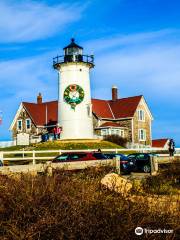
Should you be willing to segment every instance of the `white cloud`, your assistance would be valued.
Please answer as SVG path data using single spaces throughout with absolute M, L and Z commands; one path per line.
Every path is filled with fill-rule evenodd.
M 0 1 L 0 42 L 26 42 L 44 38 L 49 37 L 64 29 L 65 26 L 70 23 L 79 20 L 82 12 L 84 8 L 84 5 L 80 7 L 79 5 L 75 4 L 61 4 L 50 6 L 42 2 L 28 1 L 16 2 L 12 1 Z
M 41 92 L 43 96 L 43 101 L 56 100 L 58 91 L 57 84 L 58 84 L 56 71 L 52 67 L 52 58 L 53 52 L 48 54 L 32 58 L 27 58 L 2 62 L 0 62 L 0 77 L 1 75 L 0 88 L 1 96 L 0 109 L 3 113 L 3 123 L 0 127 L 0 139 L 8 139 L 8 129 L 20 103 L 23 101 L 32 102 L 36 102 L 37 93 Z
M 108 41 L 104 40 L 96 46 L 96 50 L 99 50 L 98 46 L 103 47 L 104 50 L 95 55 L 95 72 L 93 75 L 93 81 L 92 85 L 96 89 L 95 93 L 98 94 L 98 88 L 110 88 L 113 83 L 117 85 L 123 94 L 122 96 L 143 94 L 148 97 L 153 96 L 152 101 L 159 99 L 160 102 L 167 101 L 167 96 L 175 100 L 179 98 L 180 80 L 180 43 L 174 41 L 173 37 L 174 33 L 179 34 L 179 31 L 172 30 L 172 39 L 169 31 L 166 30 L 152 33 L 142 34 L 129 35 L 128 37 L 123 37 L 127 41 L 124 41 L 124 46 L 121 46 L 122 40 L 122 37 L 119 37 L 119 43 L 117 37 L 115 41 L 117 47 L 113 49 L 111 40 L 108 45 Z M 91 46 L 91 43 L 86 44 Z
M 177 35 L 180 31 L 176 29 L 163 29 L 163 30 L 148 32 L 137 33 L 124 35 L 122 34 L 113 35 L 108 37 L 106 37 L 99 39 L 94 39 L 89 41 L 85 43 L 84 47 L 89 51 L 91 51 L 98 54 L 102 53 L 102 55 L 104 51 L 111 51 L 113 48 L 115 52 L 118 48 L 122 47 L 122 51 L 125 46 L 131 47 L 129 46 L 134 46 L 142 44 L 143 47 L 145 43 L 146 44 L 155 43 L 158 41 L 169 39 L 170 36 L 172 39 L 173 34 Z

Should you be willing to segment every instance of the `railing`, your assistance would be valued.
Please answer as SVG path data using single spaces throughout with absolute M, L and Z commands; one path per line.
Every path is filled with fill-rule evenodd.
M 33 165 L 41 161 L 46 161 L 50 160 L 54 158 L 58 155 L 62 154 L 64 152 L 82 152 L 93 151 L 97 151 L 97 149 L 74 150 L 63 150 L 60 149 L 56 150 L 37 150 L 27 151 L 23 150 L 19 151 L 0 151 L 0 160 L 5 163 L 8 162 L 8 163 L 13 162 L 20 163 L 18 162 L 24 161 L 27 163 L 32 162 Z M 162 151 L 165 149 L 161 148 L 146 148 L 142 149 L 101 149 L 101 151 L 105 153 L 106 152 L 124 153 L 127 154 L 134 152 L 153 152 Z M 176 152 L 175 156 L 180 156 L 180 148 L 176 148 Z M 168 154 L 164 153 L 160 154 L 157 154 L 161 157 L 162 156 L 166 157 L 169 156 Z
M 55 57 L 53 59 L 53 65 L 55 69 L 57 65 L 62 63 L 71 62 L 83 62 L 87 63 L 94 64 L 94 56 L 92 55 L 63 55 Z

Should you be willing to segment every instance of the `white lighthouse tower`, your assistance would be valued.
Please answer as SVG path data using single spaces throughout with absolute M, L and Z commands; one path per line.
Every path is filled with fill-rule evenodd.
M 58 84 L 58 119 L 58 123 L 62 128 L 61 139 L 93 139 L 93 129 L 92 112 L 91 103 L 90 80 L 89 76 L 90 72 L 90 69 L 94 67 L 93 60 L 94 60 L 93 56 L 83 55 L 83 48 L 79 46 L 75 43 L 74 39 L 71 39 L 71 43 L 66 47 L 64 49 L 64 56 L 58 56 L 53 59 L 53 66 L 58 72 L 59 79 Z

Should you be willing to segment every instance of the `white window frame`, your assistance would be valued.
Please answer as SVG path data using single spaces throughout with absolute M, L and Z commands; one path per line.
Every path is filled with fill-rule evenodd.
M 119 133 L 120 131 L 119 136 L 120 136 L 124 138 L 124 130 L 120 129 Z
M 110 131 L 110 135 L 115 135 L 116 134 L 115 131 L 117 131 L 113 128 L 111 128 Z
M 119 136 L 124 137 L 124 130 L 117 128 L 111 128 L 110 131 L 109 135 L 110 133 L 110 135 L 114 135 L 114 134 Z
M 22 131 L 22 119 L 18 119 L 20 120 L 17 120 L 17 129 L 18 131 Z M 20 129 L 19 127 L 19 121 L 21 124 L 20 123 L 21 127 Z
M 107 129 L 101 129 L 101 136 L 104 136 L 108 135 Z M 103 132 L 104 132 L 104 133 L 103 134 Z
M 144 129 L 139 129 L 138 131 L 138 135 L 139 141 L 146 141 L 146 130 Z
M 27 119 L 26 120 L 26 130 L 30 130 L 31 128 L 31 119 L 29 118 Z M 27 121 L 30 121 L 30 127 L 28 129 L 27 126 Z
M 139 109 L 138 112 L 138 121 L 142 121 L 145 122 L 145 111 L 143 109 Z

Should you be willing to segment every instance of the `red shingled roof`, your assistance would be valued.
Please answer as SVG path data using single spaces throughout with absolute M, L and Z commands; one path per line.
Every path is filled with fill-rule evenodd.
M 99 126 L 102 127 L 120 127 L 120 124 L 113 122 L 106 122 L 101 125 Z
M 32 119 L 36 125 L 41 126 L 48 124 L 55 124 L 57 123 L 58 115 L 58 101 L 53 101 L 49 102 L 45 102 L 41 104 L 33 103 L 23 102 L 23 104 L 27 111 L 30 115 Z M 46 120 L 46 111 L 47 113 L 47 123 Z
M 114 118 L 112 113 L 111 110 L 109 103 L 110 102 L 106 100 L 96 99 L 92 99 L 92 110 L 95 115 L 102 118 L 108 118 L 112 119 Z
M 138 96 L 125 98 L 117 99 L 117 101 L 108 100 L 92 99 L 92 107 L 93 113 L 95 113 L 98 117 L 105 118 L 110 118 L 112 119 L 133 117 L 139 103 L 142 97 L 142 95 Z
M 109 101 L 109 103 L 110 105 L 115 118 L 122 118 L 133 117 L 139 103 L 142 97 L 142 95 L 140 96 L 131 97 L 119 99 L 116 101 Z
M 133 97 L 125 98 L 118 99 L 118 100 L 114 102 L 111 100 L 92 99 L 92 110 L 95 115 L 102 118 L 112 119 L 133 117 L 133 116 L 140 101 L 142 97 L 143 96 L 137 96 Z M 26 109 L 30 115 L 32 119 L 36 125 L 41 126 L 46 125 L 46 108 L 47 110 L 47 123 L 50 124 L 50 123 L 55 124 L 57 123 L 58 115 L 58 101 L 52 101 L 50 102 L 45 102 L 40 104 L 34 103 L 23 102 L 23 104 Z M 114 124 L 116 123 L 111 123 Z
M 165 138 L 167 139 L 156 139 L 152 140 L 152 147 L 156 147 L 163 148 L 169 139 Z

